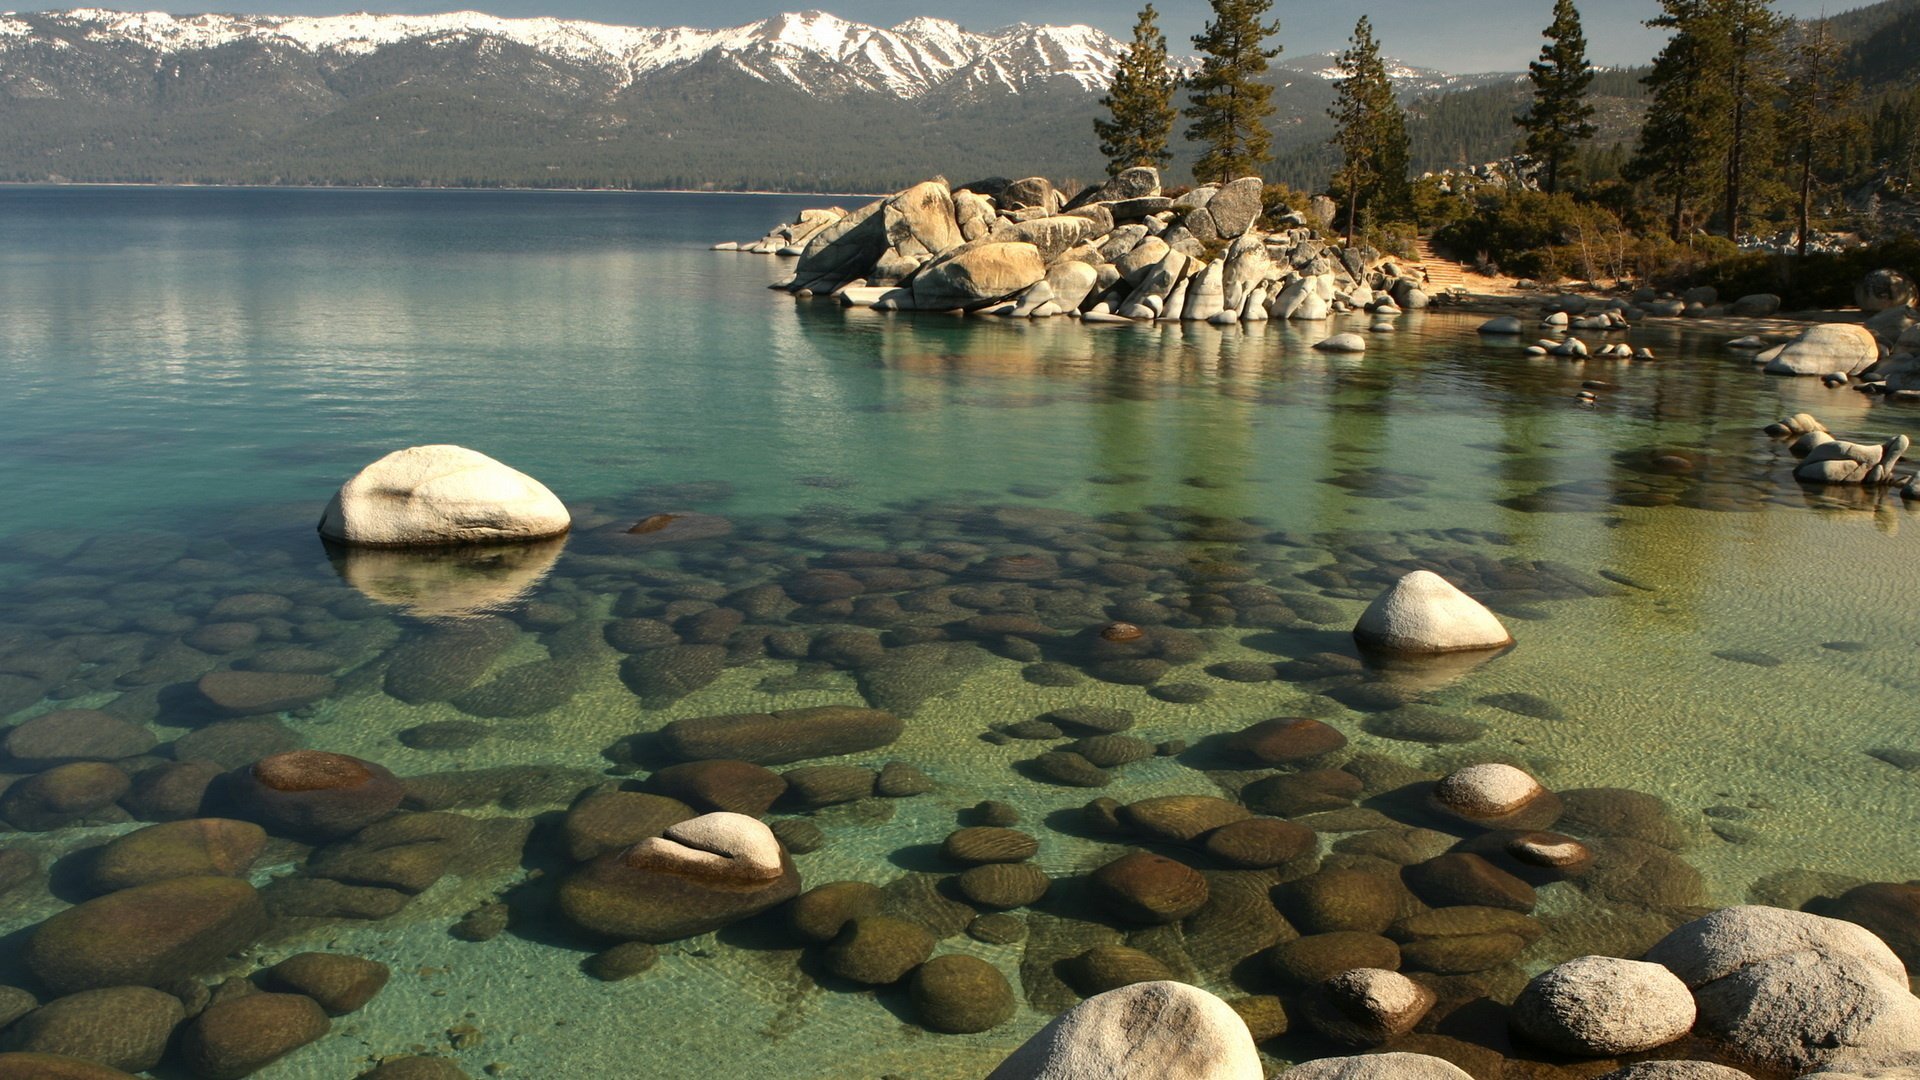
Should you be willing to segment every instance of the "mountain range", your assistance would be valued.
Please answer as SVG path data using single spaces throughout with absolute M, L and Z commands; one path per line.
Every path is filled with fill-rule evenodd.
M 808 190 L 887 190 L 939 172 L 957 179 L 993 173 L 1087 178 L 1102 171 L 1089 124 L 1126 44 L 1094 27 L 1022 24 L 982 33 L 941 18 L 917 17 L 883 29 L 808 10 L 727 29 L 627 27 L 552 18 L 508 19 L 483 14 L 294 16 L 137 13 L 77 9 L 0 15 L 0 180 L 753 188 Z M 1487 159 L 1512 144 L 1506 102 L 1520 98 L 1521 75 L 1460 75 L 1395 64 L 1391 72 L 1414 117 L 1418 166 Z M 1276 147 L 1282 178 L 1306 187 L 1319 180 L 1337 57 L 1282 57 L 1273 68 Z M 1423 140 L 1420 124 L 1452 98 L 1487 101 L 1473 137 Z M 1880 24 L 1851 13 L 1863 35 Z M 1890 0 L 1879 7 L 1909 9 L 1916 0 Z M 1196 61 L 1180 56 L 1175 72 L 1190 72 Z
M 0 179 L 752 188 L 850 190 L 889 188 L 934 173 L 1038 172 L 1086 178 L 1101 171 L 1089 124 L 1126 44 L 1089 26 L 1014 25 L 982 34 L 943 19 L 919 17 L 883 29 L 809 10 L 723 30 L 627 27 L 549 18 L 507 19 L 476 13 L 310 17 L 73 11 L 0 14 Z M 1315 54 L 1275 67 L 1281 141 L 1321 138 L 1338 58 Z M 1394 73 L 1408 97 L 1512 80 L 1512 76 L 1464 76 L 1398 65 Z M 1176 72 L 1191 71 L 1193 59 L 1176 58 Z

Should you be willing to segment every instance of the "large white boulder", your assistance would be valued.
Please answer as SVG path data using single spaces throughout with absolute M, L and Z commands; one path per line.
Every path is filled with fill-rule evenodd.
M 1280 1074 L 1277 1080 L 1471 1080 L 1470 1074 L 1443 1059 L 1420 1054 L 1398 1052 L 1322 1059 L 1298 1065 Z
M 1601 956 L 1586 956 L 1566 961 L 1532 979 L 1513 1004 L 1512 1023 L 1519 1032 L 1536 1044 L 1562 1053 L 1591 1056 L 1611 1056 L 1648 1050 L 1671 1043 L 1691 1031 L 1697 1010 L 1689 988 L 1671 971 L 1658 964 Z
M 563 504 L 540 482 L 482 453 L 454 445 L 427 445 L 396 451 L 372 463 L 342 486 L 324 512 L 318 528 L 322 535 L 345 544 L 378 547 L 408 547 L 510 542 L 548 538 L 567 533 L 572 520 Z
M 973 309 L 1013 297 L 1045 277 L 1046 265 L 1039 249 L 1030 243 L 1011 241 L 990 241 L 961 249 L 932 263 L 912 280 L 911 288 L 914 305 L 921 310 Z
M 1860 374 L 1880 358 L 1879 344 L 1872 332 L 1862 326 L 1851 324 L 1821 324 L 1810 327 L 1790 342 L 1761 354 L 1755 359 L 1765 363 L 1765 372 L 1772 374 L 1818 376 L 1838 372 L 1852 377 Z
M 1205 991 L 1180 982 L 1155 981 L 1133 984 L 1089 998 L 1054 1019 L 1008 1057 L 989 1075 L 988 1080 L 1169 1080 L 1263 1080 L 1265 1071 L 1247 1025 L 1227 1003 Z
M 1383 651 L 1406 654 L 1432 654 L 1497 649 L 1513 644 L 1510 633 L 1490 611 L 1434 572 L 1419 570 L 1404 576 L 1365 610 L 1352 632 L 1361 645 Z
M 1897 1051 L 1920 1047 L 1920 1001 L 1911 993 L 1905 968 L 1889 947 L 1871 932 L 1855 924 L 1796 911 L 1760 906 L 1741 906 L 1721 910 L 1677 928 L 1649 951 L 1644 959 L 1666 966 L 1693 990 L 1698 1009 L 1697 1033 L 1726 1041 L 1759 1063 L 1781 1070 L 1804 1070 L 1824 1064 L 1842 1050 Z

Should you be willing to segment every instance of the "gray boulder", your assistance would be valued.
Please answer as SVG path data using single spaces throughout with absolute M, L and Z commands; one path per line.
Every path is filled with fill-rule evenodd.
M 964 248 L 930 265 L 914 278 L 910 286 L 915 308 L 934 311 L 978 308 L 1016 296 L 1046 276 L 1046 263 L 1039 249 L 1031 243 L 991 241 Z
M 1692 1028 L 1697 1011 L 1688 987 L 1662 965 L 1600 956 L 1586 956 L 1567 961 L 1532 979 L 1514 1003 L 1511 1016 L 1514 1028 L 1534 1043 L 1565 1054 L 1608 1056 L 1649 1050 L 1677 1040 Z
M 1068 203 L 1068 210 L 1091 204 L 1114 202 L 1159 196 L 1162 190 L 1160 174 L 1157 169 L 1147 166 L 1135 166 L 1121 171 L 1099 185 L 1086 189 Z
M 1863 444 L 1840 440 L 1825 441 L 1814 447 L 1794 470 L 1795 478 L 1805 483 L 1879 485 L 1894 481 L 1894 468 L 1909 447 L 1909 437 L 1899 434 L 1881 445 Z
M 1782 305 L 1782 299 L 1778 295 L 1761 293 L 1747 295 L 1736 300 L 1732 306 L 1732 314 L 1744 317 L 1768 317 L 1777 313 Z
M 988 1080 L 1116 1080 L 1123 1077 L 1152 1077 L 1156 1080 L 1263 1080 L 1266 1072 L 1245 1021 L 1224 1001 L 1196 987 L 1170 980 L 1131 984 L 1087 999 L 1055 1018 L 1009 1056 L 989 1075 Z
M 1470 1074 L 1443 1059 L 1415 1053 L 1384 1053 L 1363 1056 L 1330 1058 L 1305 1063 L 1282 1072 L 1276 1080 L 1470 1080 Z
M 1920 294 L 1913 281 L 1901 272 L 1891 269 L 1881 269 L 1868 274 L 1855 288 L 1856 305 L 1863 311 L 1874 313 L 1897 307 L 1914 305 Z
M 1805 913 L 1759 906 L 1726 908 L 1677 928 L 1647 953 L 1646 960 L 1666 966 L 1693 990 L 1699 1013 L 1696 1031 L 1725 1041 L 1767 1068 L 1805 1070 L 1823 1064 L 1841 1050 L 1898 1051 L 1920 1046 L 1920 1003 L 1910 991 L 1904 966 L 1884 942 L 1861 926 Z
M 1759 355 L 1755 361 L 1765 363 L 1765 371 L 1769 374 L 1818 376 L 1836 372 L 1852 377 L 1858 375 L 1880 359 L 1879 345 L 1872 332 L 1862 326 L 1847 324 L 1821 324 L 1809 328 L 1791 341 Z

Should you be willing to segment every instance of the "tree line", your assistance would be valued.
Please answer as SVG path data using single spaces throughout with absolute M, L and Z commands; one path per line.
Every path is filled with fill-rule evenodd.
M 1595 79 L 1618 83 L 1619 75 L 1594 68 L 1575 0 L 1554 0 L 1539 56 L 1527 68 L 1528 94 L 1510 114 L 1516 151 L 1528 158 L 1540 193 L 1599 204 L 1650 221 L 1656 212 L 1671 239 L 1712 231 L 1737 242 L 1762 216 L 1791 222 L 1804 255 L 1831 186 L 1879 165 L 1909 176 L 1920 153 L 1913 132 L 1920 110 L 1920 92 L 1901 86 L 1861 106 L 1859 62 L 1823 19 L 1805 26 L 1775 11 L 1772 0 L 1664 0 L 1647 25 L 1668 32 L 1665 47 L 1641 76 L 1647 109 L 1629 140 L 1597 147 Z M 1280 50 L 1270 0 L 1212 0 L 1212 18 L 1193 40 L 1201 65 L 1184 84 L 1167 67 L 1167 41 L 1151 4 L 1143 10 L 1095 128 L 1110 171 L 1169 163 L 1176 117 L 1185 115 L 1184 135 L 1198 153 L 1193 176 L 1203 183 L 1261 174 L 1271 167 L 1271 86 L 1261 79 Z M 1423 214 L 1409 177 L 1409 127 L 1369 18 L 1362 16 L 1341 59 L 1327 155 L 1348 238 L 1367 223 L 1418 220 Z M 1464 145 L 1490 121 L 1477 115 L 1452 115 L 1444 99 L 1426 103 L 1424 138 L 1445 138 L 1449 121 Z

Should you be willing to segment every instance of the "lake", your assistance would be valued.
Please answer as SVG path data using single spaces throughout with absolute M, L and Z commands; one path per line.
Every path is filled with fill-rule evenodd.
M 1692 911 L 1753 900 L 1796 906 L 1854 883 L 1915 878 L 1920 612 L 1907 593 L 1920 527 L 1898 500 L 1807 493 L 1763 425 L 1804 409 L 1844 436 L 1920 435 L 1913 411 L 1807 380 L 1767 379 L 1717 337 L 1668 321 L 1633 331 L 1657 363 L 1535 359 L 1458 312 L 1409 312 L 1357 358 L 1314 353 L 1327 326 L 1105 325 L 883 314 L 770 291 L 792 261 L 705 249 L 758 236 L 820 197 L 654 194 L 23 187 L 0 189 L 0 466 L 0 720 L 91 708 L 147 730 L 159 745 L 118 766 L 135 777 L 189 759 L 235 768 L 294 745 L 354 754 L 416 781 L 414 805 L 478 817 L 491 829 L 394 915 L 352 919 L 282 882 L 273 931 L 234 972 L 306 949 L 354 953 L 392 966 L 393 982 L 368 1006 L 260 1077 L 348 1076 L 410 1048 L 448 1055 L 474 1076 L 978 1077 L 1073 997 L 1073 956 L 1120 941 L 1225 997 L 1292 992 L 1255 954 L 1297 931 L 1272 918 L 1316 868 L 1354 870 L 1392 892 L 1399 866 L 1435 857 L 1455 838 L 1410 792 L 1451 768 L 1487 760 L 1522 765 L 1566 799 L 1559 829 L 1590 841 L 1600 859 L 1587 879 L 1536 884 L 1540 940 L 1484 969 L 1446 974 L 1461 1000 L 1510 997 L 1529 973 L 1587 952 L 1635 955 Z M 847 879 L 882 886 L 886 910 L 1001 970 L 1020 1002 L 1012 1020 L 979 1035 L 926 1031 L 906 991 L 850 984 L 772 915 L 662 948 L 651 971 L 609 984 L 581 970 L 601 946 L 552 914 L 552 882 L 568 872 L 561 812 L 596 785 L 642 786 L 662 763 L 646 735 L 681 718 L 872 702 L 906 715 L 905 734 L 885 749 L 805 765 L 908 763 L 932 782 L 926 794 L 776 806 L 806 886 Z M 324 548 L 313 525 L 339 483 L 389 450 L 425 443 L 465 444 L 536 476 L 571 506 L 569 541 L 484 561 L 352 556 Z M 1132 846 L 1088 800 L 1236 794 L 1278 774 L 1296 797 L 1338 766 L 1346 780 L 1286 808 L 1319 835 L 1317 853 L 1253 871 L 1164 845 L 1208 874 L 1213 904 L 1183 926 L 1118 927 L 1091 910 L 1084 876 Z M 1348 632 L 1369 598 L 1423 566 L 1444 574 L 1502 615 L 1518 645 L 1484 662 L 1384 668 L 1359 663 Z M 1035 837 L 1050 893 L 975 937 L 939 844 L 991 799 Z M 110 796 L 69 821 L 5 815 L 43 869 L 0 894 L 0 932 L 21 931 L 88 893 L 64 869 L 135 824 Z M 1275 770 L 1232 758 L 1219 737 L 1272 717 L 1316 717 L 1347 738 L 1343 748 Z M 325 689 L 280 712 L 215 716 L 195 681 L 225 669 L 322 677 Z M 1114 762 L 1072 787 L 1052 757 L 1085 731 L 1038 718 L 1089 706 L 1131 714 L 1123 737 L 1078 749 Z M 1087 635 L 1113 618 L 1149 627 L 1152 663 L 1101 667 Z M 276 840 L 252 869 L 258 886 L 295 872 L 306 850 Z M 507 929 L 474 942 L 449 930 L 495 902 L 512 910 Z M 1304 1035 L 1265 1044 L 1277 1061 L 1331 1052 Z M 689 523 L 651 543 L 626 527 L 661 512 Z M 1462 1015 L 1430 1040 L 1498 1043 Z M 395 690 L 400 665 L 429 671 L 432 689 Z M 26 981 L 12 935 L 0 982 Z

